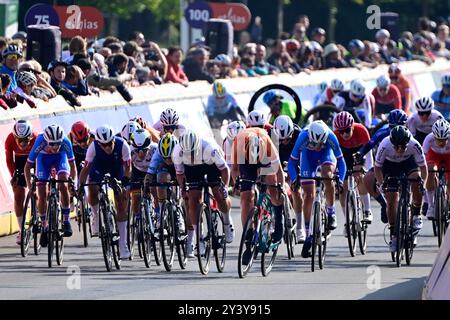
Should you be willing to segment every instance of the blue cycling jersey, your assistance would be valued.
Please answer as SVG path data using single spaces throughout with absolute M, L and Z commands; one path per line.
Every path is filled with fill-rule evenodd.
M 214 95 L 210 95 L 208 98 L 207 103 L 207 115 L 211 117 L 215 114 L 224 114 L 228 112 L 231 108 L 236 107 L 238 106 L 237 102 L 234 96 L 235 95 L 229 94 L 231 93 L 226 93 L 225 97 L 221 99 L 217 99 Z
M 55 155 L 52 153 L 47 153 L 47 149 L 49 146 L 42 133 L 36 139 L 36 141 L 32 148 L 27 160 L 31 163 L 34 163 L 40 154 L 45 155 Z M 66 137 L 64 137 L 60 148 L 57 154 L 65 153 L 69 161 L 74 161 L 74 156 L 71 141 Z
M 358 152 L 363 156 L 364 156 L 377 145 L 386 137 L 390 135 L 390 129 L 388 125 L 386 123 L 386 125 L 377 130 L 373 136 L 371 138 L 367 144 L 362 147 L 361 148 Z
M 442 91 L 443 90 L 436 90 L 431 96 L 435 103 L 437 102 L 440 103 L 450 104 L 450 95 L 445 96 Z M 444 108 L 437 106 L 435 106 L 435 109 L 440 112 L 447 121 L 450 121 L 450 108 Z

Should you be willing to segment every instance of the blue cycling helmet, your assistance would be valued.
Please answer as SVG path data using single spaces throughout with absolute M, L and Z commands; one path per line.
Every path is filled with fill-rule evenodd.
M 362 50 L 364 49 L 364 44 L 361 40 L 357 39 L 354 39 L 349 42 L 348 47 L 351 50 L 356 48 Z
M 269 90 L 271 91 L 266 92 L 263 97 L 263 101 L 265 104 L 270 105 L 274 99 L 278 98 L 276 97 L 281 97 L 281 96 L 278 92 L 274 90 Z
M 388 118 L 389 125 L 405 125 L 407 121 L 408 118 L 406 113 L 402 110 L 398 109 L 394 109 L 396 110 L 393 110 L 389 113 Z

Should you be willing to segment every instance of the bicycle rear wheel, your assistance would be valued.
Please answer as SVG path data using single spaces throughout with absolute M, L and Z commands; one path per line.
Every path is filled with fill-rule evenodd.
M 34 245 L 34 253 L 35 255 L 39 255 L 41 250 L 40 240 L 40 236 L 42 231 L 42 227 L 40 218 L 37 216 L 37 212 L 36 212 L 33 218 L 33 228 L 32 233 L 33 231 Z M 36 204 L 35 207 L 36 209 Z
M 153 210 L 151 215 L 152 223 L 153 221 L 153 226 L 155 226 L 154 231 L 151 236 L 152 249 L 154 256 L 155 262 L 157 266 L 160 266 L 162 261 L 162 257 L 160 241 L 159 242 L 160 225 L 158 222 L 158 219 L 157 214 L 155 210 Z M 158 230 L 156 226 L 159 226 Z M 162 209 L 161 207 L 160 210 Z
M 121 266 L 120 265 L 121 263 L 119 247 L 119 242 L 120 236 L 118 231 L 117 220 L 116 221 L 117 214 L 114 207 L 109 202 L 109 216 L 110 228 L 111 232 L 110 235 L 110 239 L 114 263 L 117 270 L 120 270 Z
M 444 190 L 442 190 L 441 186 L 438 186 L 435 193 L 435 206 L 434 219 L 436 226 L 436 230 L 438 241 L 438 246 L 440 247 L 444 236 L 445 224 L 445 220 L 443 216 L 445 215 L 445 195 Z
M 222 213 L 217 210 L 213 210 L 212 213 L 213 234 L 212 244 L 216 265 L 218 272 L 223 272 L 225 266 L 226 258 L 226 247 L 225 230 L 225 226 L 223 221 L 223 217 Z
M 111 226 L 109 222 L 109 216 L 107 208 L 105 204 L 100 202 L 99 210 L 99 236 L 101 240 L 102 248 L 103 255 L 106 268 L 108 272 L 112 271 L 113 264 L 112 241 L 112 236 Z
M 139 225 L 138 242 L 141 253 L 143 257 L 145 266 L 150 269 L 151 263 L 152 238 L 152 226 L 151 215 L 150 211 L 151 209 L 149 204 L 147 200 L 145 200 L 141 206 L 141 217 Z
M 323 208 L 321 212 L 321 228 L 322 234 L 320 239 L 320 244 L 321 244 L 318 249 L 318 255 L 319 269 L 323 269 L 326 253 L 328 238 L 328 236 L 330 232 L 328 229 L 328 215 L 326 211 L 324 206 L 321 208 Z
M 63 223 L 63 218 L 61 210 L 58 205 L 57 210 L 57 230 L 55 248 L 56 256 L 56 260 L 58 265 L 61 265 L 63 261 L 64 251 L 64 238 L 62 229 Z M 70 224 L 70 219 L 69 222 Z
M 129 199 L 128 202 L 128 213 L 127 234 L 127 245 L 130 252 L 130 256 L 129 260 L 133 260 L 135 252 L 135 248 L 137 231 L 136 221 L 134 217 L 134 213 L 131 212 L 131 203 Z
M 30 191 L 27 196 L 22 214 L 21 233 L 21 254 L 23 258 L 27 256 L 31 241 L 33 240 L 33 221 L 36 214 L 35 207 L 32 200 L 34 196 Z
M 240 278 L 244 278 L 250 270 L 252 266 L 256 253 L 258 249 L 258 234 L 254 232 L 256 226 L 255 225 L 258 218 L 259 210 L 257 207 L 253 207 L 244 226 L 239 248 L 238 259 L 238 274 Z M 243 255 L 247 248 L 251 251 L 251 256 L 247 264 L 243 264 Z M 247 238 L 251 233 L 252 237 L 248 239 Z
M 187 257 L 187 250 L 186 246 L 187 240 L 187 229 L 186 214 L 185 210 L 183 206 L 179 205 L 176 210 L 177 210 L 177 215 L 178 219 L 181 219 L 183 224 L 184 224 L 185 228 L 184 232 L 181 232 L 179 228 L 178 229 L 179 223 L 176 228 L 177 232 L 176 233 L 176 240 L 175 240 L 178 259 L 179 264 L 181 269 L 185 269 L 186 267 L 188 258 Z
M 311 271 L 314 272 L 315 270 L 315 265 L 316 253 L 320 251 L 321 251 L 322 244 L 321 237 L 321 224 L 320 226 L 321 214 L 320 203 L 316 200 L 313 205 L 313 226 L 312 243 L 311 266 Z M 318 258 L 320 262 L 320 257 L 320 252 Z
M 294 233 L 289 225 L 290 218 L 289 211 L 287 211 L 291 209 L 288 197 L 285 197 L 284 204 L 284 211 L 283 209 L 284 217 L 284 236 L 283 236 L 285 244 L 286 244 L 287 252 L 288 259 L 291 260 L 294 256 L 294 247 L 296 242 L 296 238 Z
M 81 217 L 81 227 L 83 235 L 83 243 L 84 247 L 88 247 L 88 232 L 90 232 L 90 224 L 89 211 L 85 197 L 84 196 L 79 200 L 77 202 L 78 210 L 80 211 L 78 216 Z M 89 229 L 88 227 L 89 224 Z
M 398 205 L 396 229 L 397 245 L 395 257 L 397 267 L 400 267 L 404 256 L 404 251 L 406 231 L 406 224 L 407 224 L 406 220 L 407 212 L 406 208 L 407 206 L 406 201 L 403 195 L 400 198 Z
M 161 226 L 159 235 L 160 239 L 161 250 L 163 263 L 166 271 L 171 271 L 173 265 L 175 250 L 174 245 L 173 208 L 171 202 L 166 200 L 163 204 L 161 211 Z
M 355 221 L 356 215 L 356 196 L 354 191 L 348 190 L 346 197 L 346 205 L 345 209 L 346 225 L 345 225 L 347 236 L 348 246 L 351 256 L 353 257 L 355 256 L 356 242 L 356 238 L 357 236 L 355 227 L 356 219 Z
M 48 214 L 48 246 L 47 244 L 48 254 L 47 256 L 48 260 L 48 267 L 50 268 L 52 267 L 53 257 L 54 250 L 56 246 L 56 235 L 59 231 L 58 232 L 58 227 L 56 207 L 56 201 L 55 197 L 51 196 L 49 199 L 47 214 Z
M 197 217 L 197 221 L 196 240 L 197 241 L 196 248 L 196 253 L 200 271 L 204 275 L 208 274 L 210 265 L 211 252 L 212 246 L 212 239 L 211 232 L 212 228 L 211 223 L 211 215 L 209 207 L 206 206 L 206 204 L 202 203 L 199 210 Z
M 274 245 L 271 243 L 270 230 L 271 220 L 263 220 L 260 227 L 260 233 L 262 237 L 266 240 L 265 243 L 266 250 L 261 253 L 261 271 L 263 276 L 265 277 L 269 275 L 273 267 L 274 262 L 276 257 L 279 245 L 278 244 Z

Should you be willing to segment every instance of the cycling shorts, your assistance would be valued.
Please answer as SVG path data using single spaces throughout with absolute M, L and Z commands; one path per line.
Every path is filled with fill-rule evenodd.
M 266 165 L 258 164 L 241 164 L 239 165 L 240 177 L 243 179 L 254 181 L 256 181 L 258 177 L 258 169 L 263 168 L 269 167 L 270 165 L 271 164 Z M 254 190 L 255 184 L 251 182 L 247 181 L 243 181 L 241 184 L 240 189 L 241 192 L 246 191 Z
M 70 175 L 70 168 L 69 163 L 66 152 L 62 152 L 57 154 L 42 154 L 42 153 L 37 156 L 36 163 L 36 175 L 38 179 L 46 180 L 50 178 L 52 168 L 55 168 L 57 175 L 65 173 Z
M 430 149 L 426 156 L 427 163 L 430 163 L 437 166 L 439 170 L 439 168 L 444 167 L 446 171 L 447 170 L 450 170 L 450 155 L 448 154 L 439 154 Z M 445 175 L 447 181 L 450 181 L 450 172 L 446 172 Z
M 205 174 L 207 175 L 207 182 L 217 182 L 221 177 L 220 171 L 215 164 L 212 165 L 204 164 L 201 165 L 191 166 L 185 165 L 185 174 L 187 183 L 194 183 L 203 182 Z M 200 190 L 200 187 L 192 187 L 191 190 Z
M 26 187 L 26 182 L 24 174 L 24 167 L 27 161 L 28 156 L 17 156 L 16 154 L 15 159 L 15 165 L 16 169 L 18 172 L 18 178 L 17 185 L 22 187 Z
M 134 182 L 141 182 L 143 183 L 144 178 L 145 180 L 146 172 L 143 172 L 137 169 L 133 166 L 132 169 L 131 181 Z M 140 186 L 136 185 L 130 188 L 131 191 L 135 191 L 140 190 Z
M 419 168 L 415 161 L 413 155 L 407 159 L 401 162 L 394 162 L 387 160 L 384 161 L 382 168 L 383 176 L 388 188 L 398 188 L 400 182 L 393 179 L 387 180 L 388 177 L 398 177 L 404 175 L 409 176 L 410 174 L 419 170 Z
M 103 179 L 105 174 L 110 173 L 111 177 L 116 179 L 121 180 L 124 175 L 123 170 L 123 166 L 120 166 L 120 169 L 116 170 L 112 170 L 108 167 L 101 168 L 97 168 L 94 166 L 92 166 L 89 175 L 89 182 L 94 182 L 98 183 L 102 182 Z
M 331 148 L 327 148 L 320 151 L 315 151 L 306 148 L 302 150 L 300 164 L 300 168 L 301 176 L 306 177 L 314 177 L 317 169 L 318 165 L 324 166 L 325 165 L 331 165 L 335 167 L 337 162 L 336 158 Z M 302 185 L 307 184 L 311 184 L 315 182 L 312 180 L 302 180 Z

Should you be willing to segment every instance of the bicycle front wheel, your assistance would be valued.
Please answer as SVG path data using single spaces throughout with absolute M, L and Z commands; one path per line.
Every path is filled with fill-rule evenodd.
M 403 195 L 402 195 L 399 200 L 397 213 L 396 230 L 397 247 L 395 256 L 396 262 L 397 267 L 400 267 L 404 256 L 404 249 L 406 233 L 406 227 L 407 223 L 406 219 L 407 215 L 407 204 L 405 199 Z
M 311 265 L 311 271 L 314 272 L 315 270 L 315 265 L 316 253 L 319 252 L 319 255 L 318 259 L 320 262 L 321 258 L 320 258 L 322 246 L 321 235 L 321 212 L 320 203 L 317 201 L 315 201 L 313 207 L 313 227 L 312 242 Z
M 99 217 L 100 221 L 99 222 L 99 236 L 101 240 L 102 247 L 102 251 L 106 268 L 108 272 L 112 271 L 113 260 L 112 245 L 112 239 L 111 234 L 112 236 L 111 226 L 109 222 L 109 216 L 107 208 L 104 203 L 100 203 L 99 210 L 100 208 Z
M 445 193 L 442 187 L 438 186 L 435 193 L 435 206 L 434 219 L 436 226 L 436 230 L 438 241 L 438 246 L 440 247 L 443 240 L 445 228 L 445 218 L 444 220 L 445 212 Z
M 30 191 L 27 196 L 22 214 L 21 233 L 21 253 L 22 257 L 27 257 L 30 244 L 33 239 L 33 225 L 34 217 L 36 214 L 35 207 L 33 203 L 34 196 Z
M 272 269 L 277 253 L 279 245 L 278 244 L 274 245 L 271 242 L 269 234 L 270 234 L 270 226 L 272 222 L 269 220 L 265 220 L 261 223 L 260 232 L 261 236 L 267 240 L 265 244 L 266 250 L 261 253 L 261 272 L 264 277 L 268 276 Z
M 50 268 L 52 267 L 54 248 L 55 250 L 56 245 L 58 229 L 57 212 L 57 205 L 55 197 L 51 196 L 49 199 L 47 214 L 48 214 L 48 243 L 47 247 L 48 251 L 48 267 Z
M 128 200 L 128 210 L 127 237 L 127 245 L 130 252 L 130 256 L 129 260 L 133 260 L 135 252 L 135 245 L 136 241 L 137 231 L 136 219 L 134 218 L 134 214 L 132 213 L 130 200 Z
M 346 197 L 346 205 L 345 209 L 346 225 L 345 225 L 347 236 L 349 250 L 352 257 L 355 257 L 356 239 L 357 236 L 355 226 L 356 220 L 355 218 L 357 213 L 356 210 L 356 196 L 354 191 L 348 190 Z
M 90 229 L 90 221 L 88 207 L 87 202 L 84 196 L 78 201 L 77 202 L 78 210 L 80 211 L 78 216 L 81 217 L 81 227 L 83 235 L 83 243 L 84 247 L 88 247 L 88 233 Z
M 326 211 L 325 210 L 325 206 L 321 211 L 321 232 L 322 234 L 319 240 L 320 240 L 320 245 L 318 249 L 318 255 L 319 269 L 323 269 L 326 253 L 328 238 L 330 232 L 328 229 L 328 215 Z
M 151 209 L 148 201 L 145 200 L 141 206 L 141 218 L 138 225 L 138 242 L 141 254 L 144 260 L 144 263 L 147 268 L 150 268 L 151 264 L 152 232 L 152 226 L 151 215 L 150 211 Z
M 223 221 L 223 217 L 222 213 L 217 210 L 212 210 L 213 230 L 213 239 L 212 243 L 215 259 L 216 265 L 218 272 L 223 272 L 225 266 L 226 258 L 226 247 L 225 230 L 225 226 Z
M 200 271 L 204 275 L 208 274 L 210 265 L 211 252 L 212 246 L 212 240 L 211 232 L 212 228 L 210 218 L 211 220 L 211 215 L 209 207 L 202 203 L 199 210 L 197 217 L 197 224 L 196 237 L 197 241 L 196 248 L 196 253 Z
M 187 249 L 186 245 L 187 241 L 187 231 L 186 227 L 187 225 L 186 218 L 186 214 L 185 210 L 183 206 L 177 206 L 177 209 L 178 225 L 176 229 L 177 230 L 175 244 L 176 242 L 176 248 L 178 259 L 179 264 L 181 269 L 185 269 L 186 268 L 187 260 L 188 260 L 187 255 Z M 181 232 L 178 226 L 180 225 L 180 219 L 184 226 L 185 226 L 185 231 Z
M 171 202 L 165 201 L 161 209 L 161 219 L 160 238 L 161 252 L 164 266 L 167 271 L 171 271 L 173 264 L 174 256 L 175 252 L 174 249 L 174 245 L 173 210 Z
M 283 197 L 285 198 L 284 203 L 284 208 L 283 212 L 284 216 L 284 241 L 286 245 L 288 259 L 291 260 L 294 256 L 294 248 L 296 241 L 296 237 L 294 232 L 291 227 L 289 222 L 291 221 L 289 213 L 292 208 L 291 207 L 290 202 L 288 197 Z
M 63 261 L 64 251 L 64 238 L 62 230 L 63 222 L 63 217 L 59 207 L 58 206 L 57 213 L 57 229 L 56 240 L 55 245 L 56 259 L 58 265 L 61 265 Z M 69 222 L 70 224 L 70 219 Z
M 258 234 L 255 234 L 256 222 L 258 219 L 259 210 L 257 207 L 253 207 L 243 228 L 243 232 L 241 238 L 239 249 L 238 258 L 238 274 L 240 278 L 244 278 L 250 270 L 252 266 L 253 262 L 258 250 Z M 244 260 L 244 255 L 246 251 L 252 253 L 248 255 L 249 258 Z

